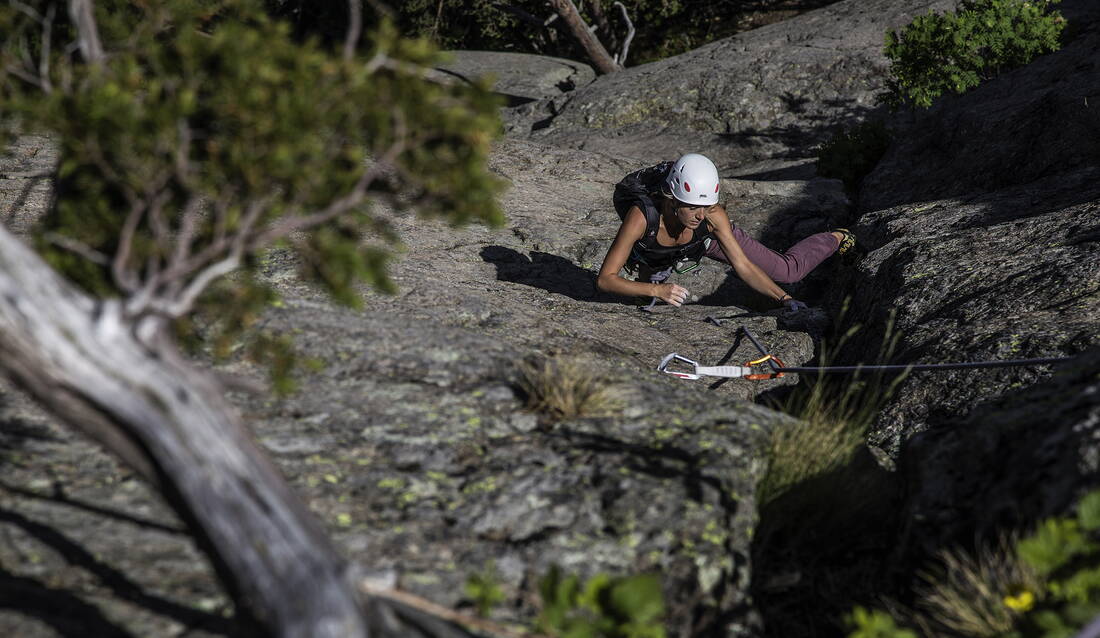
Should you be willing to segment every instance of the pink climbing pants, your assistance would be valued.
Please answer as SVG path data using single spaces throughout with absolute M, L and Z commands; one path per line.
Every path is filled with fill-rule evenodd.
M 829 232 L 815 234 L 797 243 L 784 253 L 773 251 L 749 236 L 739 228 L 733 227 L 734 237 L 749 260 L 755 264 L 774 281 L 778 283 L 793 283 L 801 280 L 838 249 L 838 240 Z M 729 263 L 718 241 L 714 240 L 706 252 L 707 256 L 725 263 Z

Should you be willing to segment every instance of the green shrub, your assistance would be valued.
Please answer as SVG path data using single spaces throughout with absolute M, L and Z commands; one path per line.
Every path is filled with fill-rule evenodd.
M 817 149 L 817 171 L 819 175 L 842 180 L 849 191 L 855 191 L 862 179 L 874 169 L 892 142 L 891 133 L 881 121 L 869 121 L 847 129 L 835 135 Z
M 917 638 L 917 634 L 911 630 L 898 627 L 894 618 L 887 613 L 879 610 L 868 610 L 862 607 L 856 607 L 846 620 L 853 629 L 848 638 Z
M 891 77 L 887 82 L 888 91 L 883 96 L 885 102 L 895 108 L 907 104 L 927 108 L 935 98 L 947 91 L 961 93 L 1004 71 L 1024 65 L 1042 53 L 1057 50 L 1065 20 L 1049 7 L 1060 0 L 964 0 L 956 12 L 932 13 L 918 17 L 900 32 L 891 31 L 886 34 L 885 52 L 891 63 Z

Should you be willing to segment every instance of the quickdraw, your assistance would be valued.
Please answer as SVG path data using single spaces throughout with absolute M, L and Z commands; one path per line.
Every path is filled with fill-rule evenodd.
M 780 369 L 784 366 L 782 361 L 770 354 L 759 359 L 747 362 L 740 366 L 701 366 L 698 362 L 675 353 L 671 353 L 662 359 L 657 370 L 682 379 L 694 380 L 706 376 L 712 376 L 730 378 L 742 378 L 750 380 L 760 380 L 778 378 L 784 376 L 784 372 L 757 373 L 753 371 L 753 366 L 772 361 L 777 362 Z M 691 372 L 670 369 L 670 365 L 677 362 L 691 366 Z
M 854 373 L 875 371 L 882 372 L 940 371 L 945 370 L 1008 367 L 1055 364 L 1070 361 L 1074 357 L 1055 357 L 1011 360 L 925 364 L 787 367 L 781 360 L 768 352 L 749 330 L 741 327 L 742 332 L 763 355 L 758 359 L 752 360 L 741 366 L 701 366 L 695 361 L 675 353 L 667 355 L 657 367 L 658 371 L 684 379 L 698 379 L 703 376 L 710 376 L 759 380 L 780 378 L 788 374 Z M 673 362 L 680 362 L 691 366 L 691 372 L 668 369 Z M 773 369 L 770 373 L 754 373 L 752 367 L 766 363 Z

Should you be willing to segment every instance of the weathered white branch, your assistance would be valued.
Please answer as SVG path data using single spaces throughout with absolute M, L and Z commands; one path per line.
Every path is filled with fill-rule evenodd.
M 91 64 L 98 64 L 104 59 L 104 53 L 98 32 L 98 28 L 94 16 L 94 8 L 92 0 L 69 0 L 69 14 L 78 35 L 78 46 L 85 61 Z
M 138 288 L 138 282 L 136 274 L 129 268 L 128 264 L 137 228 L 145 211 L 142 202 L 136 200 L 131 203 L 131 207 L 121 229 L 118 247 L 112 263 L 112 276 L 119 289 L 125 292 L 135 292 Z
M 92 248 L 84 243 L 54 232 L 49 232 L 44 235 L 44 239 L 49 243 L 75 254 L 97 265 L 106 266 L 110 264 L 111 260 L 108 256 L 103 253 Z
M 351 60 L 353 57 L 360 38 L 362 27 L 362 4 L 361 0 L 348 0 L 349 14 L 349 24 L 345 39 L 343 54 L 344 60 Z
M 56 9 L 55 5 L 50 4 L 43 20 L 43 26 L 42 41 L 38 72 L 40 78 L 43 91 L 48 93 L 52 91 L 52 84 L 50 78 L 50 60 L 52 33 L 52 27 Z
M 270 635 L 282 638 L 326 638 L 469 637 L 468 633 L 434 616 L 396 602 L 370 599 L 365 609 L 357 588 L 359 577 L 335 549 L 320 525 L 293 493 L 224 398 L 215 378 L 194 368 L 167 339 L 164 318 L 150 317 L 131 322 L 117 300 L 93 301 L 51 270 L 37 255 L 0 226 L 0 373 L 8 376 L 64 422 L 101 443 L 156 486 L 210 553 L 220 576 Z
M 630 45 L 635 34 L 635 28 L 630 18 L 625 5 L 621 2 L 617 1 L 612 5 L 620 9 L 623 20 L 627 27 L 627 34 L 624 39 L 620 52 L 615 57 L 615 62 L 621 66 L 625 66 L 625 61 L 628 54 Z
M 585 51 L 598 72 L 605 74 L 621 70 L 620 65 L 612 58 L 603 45 L 588 29 L 572 0 L 549 0 L 551 5 L 568 26 L 569 31 Z

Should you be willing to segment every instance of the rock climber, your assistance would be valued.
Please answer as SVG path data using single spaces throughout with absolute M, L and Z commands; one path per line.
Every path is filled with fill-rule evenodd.
M 846 228 L 815 234 L 799 242 L 784 253 L 771 250 L 731 224 L 724 208 L 718 203 L 721 187 L 718 171 L 712 161 L 703 155 L 693 153 L 628 174 L 616 187 L 613 201 L 622 223 L 600 269 L 596 285 L 602 291 L 633 296 L 650 296 L 678 307 L 687 301 L 690 292 L 680 285 L 666 281 L 673 271 L 684 272 L 695 268 L 703 255 L 730 264 L 739 277 L 755 290 L 794 311 L 805 309 L 806 305 L 781 289 L 775 282 L 791 283 L 799 281 L 834 252 L 846 253 L 855 246 L 855 237 Z M 619 275 L 623 267 L 640 274 L 634 282 Z

